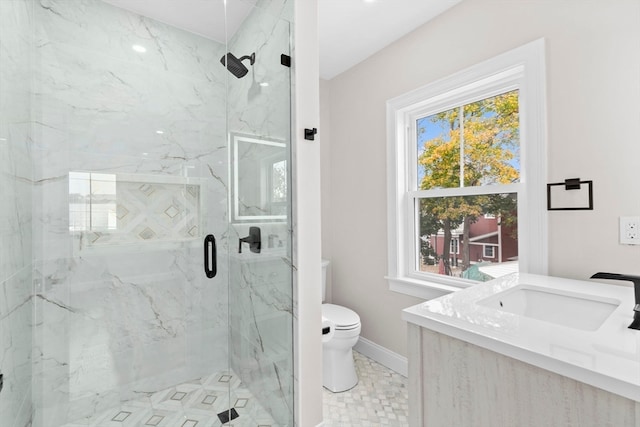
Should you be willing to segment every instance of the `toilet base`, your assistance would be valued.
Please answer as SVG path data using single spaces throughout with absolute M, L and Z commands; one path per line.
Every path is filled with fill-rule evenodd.
M 355 368 L 353 353 L 351 348 L 345 349 L 331 349 L 323 348 L 323 386 L 334 393 L 346 391 L 356 386 L 358 382 L 358 377 Z

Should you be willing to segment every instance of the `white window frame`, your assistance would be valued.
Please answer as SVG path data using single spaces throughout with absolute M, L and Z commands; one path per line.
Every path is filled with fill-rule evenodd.
M 520 183 L 499 186 L 501 193 L 513 190 L 518 193 L 518 217 L 519 271 L 547 275 L 548 265 L 547 257 L 548 249 L 546 199 L 546 99 L 544 39 L 539 39 L 398 97 L 387 101 L 388 213 L 388 282 L 392 291 L 427 299 L 436 297 L 471 286 L 474 282 L 447 276 L 416 272 L 414 259 L 419 255 L 415 248 L 416 227 L 414 198 L 417 191 L 416 150 L 414 142 L 415 119 L 515 89 L 519 90 L 520 138 Z M 485 194 L 492 191 L 487 186 L 471 188 L 463 188 L 461 194 Z M 437 196 L 437 190 L 430 190 L 430 196 Z
M 452 236 L 450 242 L 450 254 L 452 255 L 456 255 L 460 254 L 459 248 L 460 250 L 459 237 L 457 236 Z
M 483 245 L 483 258 L 495 258 L 495 252 L 496 247 L 492 245 Z M 491 255 L 487 255 L 487 249 L 491 249 Z

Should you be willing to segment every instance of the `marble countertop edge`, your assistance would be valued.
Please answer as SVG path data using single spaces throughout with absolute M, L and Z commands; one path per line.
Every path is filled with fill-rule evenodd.
M 469 323 L 470 315 L 461 316 L 456 310 L 457 302 L 468 310 L 469 298 L 480 299 L 488 296 L 489 284 L 486 291 L 481 289 L 460 291 L 440 298 L 451 312 L 447 314 L 429 311 L 435 310 L 431 301 L 413 306 L 403 310 L 402 316 L 403 320 L 419 326 L 466 342 L 601 389 L 640 403 L 640 352 L 625 356 L 604 354 L 598 350 L 593 350 L 593 366 L 584 366 L 555 356 L 551 350 L 546 353 L 538 349 L 552 349 L 558 343 L 551 339 L 545 342 L 546 331 L 551 331 L 556 339 L 558 335 L 567 334 L 568 339 L 561 344 L 570 352 L 572 343 L 576 343 L 576 354 L 582 355 L 587 347 L 598 348 L 598 339 L 605 337 L 611 340 L 607 323 L 623 321 L 629 302 L 618 308 L 599 330 L 591 332 L 579 331 L 531 319 L 510 323 L 508 332 L 478 323 Z M 622 336 L 631 342 L 626 342 L 626 349 L 633 347 L 640 351 L 640 331 L 622 331 Z M 528 340 L 522 339 L 523 335 L 535 329 L 539 324 L 539 335 Z M 503 290 L 513 285 L 505 286 L 501 284 L 492 288 Z M 585 347 L 585 342 L 590 336 L 595 340 Z M 478 315 L 486 314 L 484 308 L 479 308 Z M 633 289 L 624 290 L 633 298 Z M 621 346 L 620 353 L 624 355 L 625 347 Z M 527 278 L 531 275 L 521 275 Z M 596 290 L 595 294 L 602 293 Z

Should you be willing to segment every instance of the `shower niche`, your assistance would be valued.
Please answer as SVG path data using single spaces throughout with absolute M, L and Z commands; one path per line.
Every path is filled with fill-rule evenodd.
M 207 183 L 204 179 L 134 174 L 74 171 L 69 173 L 69 231 L 76 236 L 84 248 L 120 245 L 153 244 L 198 240 L 201 233 L 201 205 L 207 203 L 202 197 L 201 187 Z

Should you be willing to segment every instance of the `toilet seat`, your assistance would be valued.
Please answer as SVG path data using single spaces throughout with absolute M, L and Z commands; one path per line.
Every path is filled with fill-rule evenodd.
M 358 314 L 347 308 L 342 306 L 331 304 L 322 304 L 322 316 L 328 319 L 335 324 L 335 330 L 351 330 L 360 327 L 360 318 Z

